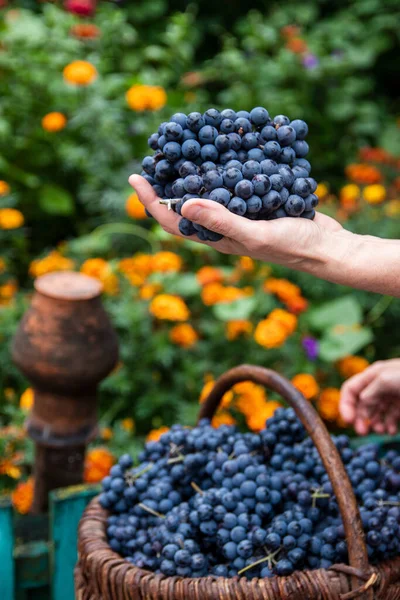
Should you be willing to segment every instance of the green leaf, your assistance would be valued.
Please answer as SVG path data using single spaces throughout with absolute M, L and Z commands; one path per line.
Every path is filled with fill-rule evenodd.
M 330 327 L 337 325 L 352 325 L 361 323 L 363 314 L 360 305 L 354 296 L 349 295 L 334 300 L 324 304 L 317 308 L 310 310 L 307 316 L 307 321 L 311 328 L 322 331 Z
M 45 212 L 52 215 L 61 215 L 66 216 L 74 213 L 75 209 L 73 197 L 67 191 L 60 187 L 52 184 L 47 184 L 43 186 L 39 192 L 39 204 L 41 209 Z
M 153 283 L 161 283 L 166 293 L 180 295 L 184 297 L 198 295 L 200 291 L 200 285 L 197 280 L 196 275 L 192 273 L 154 273 L 149 277 L 149 281 Z
M 320 355 L 321 359 L 327 362 L 334 362 L 348 355 L 356 353 L 373 340 L 373 333 L 371 329 L 366 327 L 354 328 L 347 328 L 343 331 L 336 326 L 332 328 L 325 334 L 320 343 Z
M 253 297 L 246 297 L 234 301 L 230 303 L 224 303 L 218 304 L 213 307 L 213 312 L 216 317 L 222 321 L 226 321 L 242 319 L 248 319 L 255 308 L 256 304 L 256 299 Z

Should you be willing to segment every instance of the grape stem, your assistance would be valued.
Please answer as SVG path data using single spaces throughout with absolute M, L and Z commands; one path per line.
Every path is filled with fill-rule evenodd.
M 167 205 L 169 211 L 170 210 L 171 210 L 173 205 L 177 204 L 180 200 L 181 199 L 160 199 L 159 202 L 160 204 Z
M 166 518 L 166 515 L 164 515 L 154 510 L 147 506 L 143 503 L 139 503 L 138 506 L 144 510 L 148 512 L 154 516 L 164 519 Z
M 276 564 L 275 556 L 277 556 L 281 550 L 281 548 L 280 548 L 273 553 L 267 555 L 267 556 L 260 559 L 238 571 L 238 575 L 240 575 L 245 572 L 262 563 L 268 561 L 268 566 L 271 570 L 272 565 Z

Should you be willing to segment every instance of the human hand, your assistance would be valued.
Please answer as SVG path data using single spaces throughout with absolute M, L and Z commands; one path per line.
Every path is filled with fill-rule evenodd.
M 270 221 L 254 221 L 235 215 L 218 203 L 204 199 L 191 199 L 182 206 L 182 215 L 190 220 L 224 236 L 220 242 L 202 242 L 195 236 L 187 238 L 210 246 L 225 254 L 244 255 L 257 259 L 311 272 L 324 261 L 324 257 L 334 253 L 338 260 L 348 252 L 348 237 L 352 235 L 345 231 L 337 221 L 317 212 L 314 221 L 298 218 L 283 218 Z M 152 187 L 142 176 L 132 175 L 128 181 L 136 191 L 141 202 L 168 233 L 181 236 L 178 226 L 181 217 L 173 211 L 168 211 L 165 206 L 159 204 L 159 200 Z
M 378 434 L 388 434 L 393 435 L 397 433 L 400 416 L 400 359 L 375 362 L 362 372 L 352 377 L 343 384 L 341 392 L 340 411 L 344 420 L 354 425 L 356 432 L 360 435 L 366 435 L 371 429 Z

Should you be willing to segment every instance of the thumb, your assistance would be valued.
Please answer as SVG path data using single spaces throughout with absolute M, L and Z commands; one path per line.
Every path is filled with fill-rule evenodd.
M 184 203 L 181 210 L 182 216 L 212 231 L 239 242 L 245 242 L 255 237 L 254 227 L 251 221 L 232 213 L 226 208 L 217 202 L 208 200 L 196 199 L 192 199 Z

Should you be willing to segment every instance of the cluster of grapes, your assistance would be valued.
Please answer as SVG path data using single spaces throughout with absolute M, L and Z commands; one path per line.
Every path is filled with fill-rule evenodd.
M 233 213 L 255 220 L 269 220 L 284 217 L 303 217 L 313 220 L 318 199 L 314 193 L 317 187 L 316 181 L 310 177 L 311 165 L 305 158 L 309 150 L 306 138 L 309 129 L 305 121 L 297 119 L 292 121 L 285 115 L 279 115 L 271 119 L 266 108 L 258 107 L 249 112 L 241 111 L 208 109 L 204 114 L 193 112 L 188 115 L 181 113 L 174 114 L 169 121 L 161 124 L 157 133 L 152 134 L 148 141 L 150 147 L 155 151 L 154 155 L 145 157 L 142 163 L 143 175 L 151 184 L 159 197 L 167 200 L 174 199 L 173 208 L 181 216 L 182 205 L 189 199 L 199 197 L 220 203 Z M 217 241 L 223 237 L 182 217 L 179 226 L 182 235 L 197 235 L 201 240 Z
M 206 419 L 193 429 L 175 425 L 156 442 L 148 442 L 140 457 L 140 466 L 134 468 L 130 455 L 123 455 L 103 481 L 100 504 L 109 511 L 107 530 L 110 547 L 136 566 L 169 576 L 200 577 L 210 574 L 231 577 L 241 574 L 250 578 L 290 575 L 296 570 L 324 568 L 348 560 L 344 528 L 330 481 L 316 449 L 292 409 L 281 408 L 267 423 L 267 428 L 259 433 L 239 433 L 235 427 L 224 425 L 215 430 Z M 400 455 L 390 450 L 381 461 L 376 445 L 367 445 L 353 452 L 345 435 L 334 439 L 353 485 L 360 508 L 370 560 L 376 562 L 398 555 L 400 550 Z

